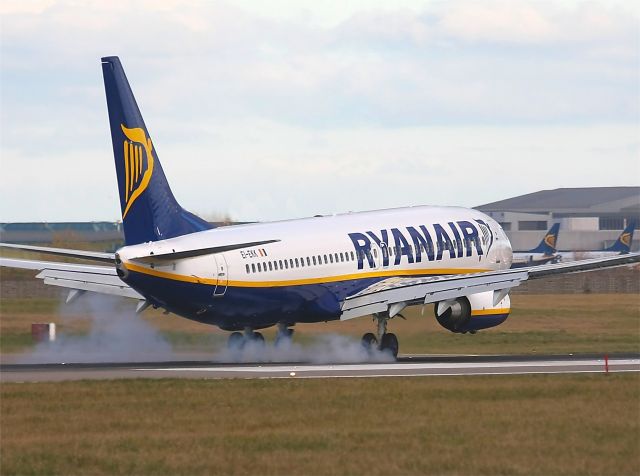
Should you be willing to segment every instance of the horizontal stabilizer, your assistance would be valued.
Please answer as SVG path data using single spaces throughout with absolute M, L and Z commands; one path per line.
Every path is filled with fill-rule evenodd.
M 264 240 L 266 241 L 261 241 L 242 243 L 197 249 L 180 251 L 174 251 L 163 253 L 155 253 L 145 256 L 134 257 L 130 259 L 141 262 L 148 262 L 162 260 L 173 260 L 207 255 L 241 249 L 260 246 L 281 241 L 279 240 Z
M 99 252 L 80 250 L 58 248 L 42 247 L 27 245 L 4 243 L 0 243 L 1 248 L 16 249 L 24 251 L 36 252 L 45 254 L 49 254 L 74 258 L 111 263 L 115 263 L 115 257 L 114 253 Z

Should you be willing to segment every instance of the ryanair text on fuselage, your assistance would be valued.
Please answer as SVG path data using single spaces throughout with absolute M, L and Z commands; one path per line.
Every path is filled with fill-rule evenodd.
M 382 266 L 389 266 L 392 257 L 395 265 L 400 265 L 403 256 L 407 257 L 408 263 L 418 263 L 423 261 L 423 255 L 427 261 L 437 261 L 442 259 L 444 252 L 448 252 L 450 259 L 472 256 L 474 249 L 479 257 L 485 254 L 482 245 L 482 240 L 478 229 L 475 224 L 469 221 L 465 221 L 449 222 L 445 225 L 435 223 L 431 225 L 432 233 L 423 225 L 405 227 L 403 232 L 400 228 L 383 229 L 377 234 L 372 231 L 348 233 L 352 242 L 358 259 L 358 269 L 363 269 L 365 260 L 370 268 L 376 268 L 376 263 L 372 247 L 374 243 L 380 250 L 382 258 Z M 490 248 L 493 240 L 486 224 L 481 220 L 476 220 L 482 229 L 485 240 L 489 245 L 486 251 Z M 393 246 L 393 253 L 388 252 Z M 390 240 L 394 241 L 392 246 Z

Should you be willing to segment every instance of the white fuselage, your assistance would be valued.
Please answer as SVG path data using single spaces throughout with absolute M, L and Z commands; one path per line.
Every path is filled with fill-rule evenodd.
M 390 277 L 457 274 L 510 268 L 512 258 L 511 246 L 502 228 L 491 218 L 476 210 L 454 207 L 420 206 L 274 222 L 223 227 L 166 240 L 124 247 L 117 252 L 127 272 L 124 281 L 152 301 L 183 315 L 215 313 L 230 315 L 229 319 L 239 319 L 237 312 L 226 306 L 245 307 L 247 313 L 275 315 L 302 306 L 301 302 L 326 302 L 320 310 L 305 308 L 305 315 L 314 321 L 340 318 L 335 303 L 382 279 Z M 279 240 L 265 245 L 175 260 L 137 261 L 141 257 L 268 240 Z M 219 297 L 209 305 L 204 299 L 203 286 L 209 286 L 209 296 Z M 180 288 L 172 299 L 172 289 L 165 289 L 168 282 Z M 193 287 L 193 296 L 187 298 L 189 286 Z

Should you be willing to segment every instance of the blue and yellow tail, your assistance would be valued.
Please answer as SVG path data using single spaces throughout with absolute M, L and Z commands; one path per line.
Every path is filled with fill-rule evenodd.
M 119 191 L 125 240 L 127 245 L 166 239 L 212 228 L 212 225 L 182 208 L 174 198 L 161 166 L 159 159 L 121 64 L 118 57 L 103 57 L 102 65 Z
M 557 240 L 560 224 L 556 222 L 548 231 L 542 240 L 537 247 L 528 252 L 535 253 L 543 253 L 546 255 L 551 255 L 557 252 Z
M 625 254 L 630 252 L 635 226 L 635 222 L 629 222 L 627 226 L 620 235 L 614 244 L 610 247 L 604 250 L 607 251 L 618 252 L 621 254 Z

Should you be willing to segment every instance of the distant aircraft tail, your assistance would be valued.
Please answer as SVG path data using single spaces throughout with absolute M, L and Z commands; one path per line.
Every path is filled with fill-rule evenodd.
M 610 247 L 604 250 L 607 251 L 618 252 L 621 254 L 629 253 L 630 252 L 635 226 L 635 222 L 630 222 L 627 226 L 622 232 L 614 244 Z
M 102 65 L 119 191 L 125 240 L 127 245 L 161 240 L 213 228 L 209 223 L 182 208 L 174 198 L 161 166 L 156 150 L 152 142 L 118 56 L 102 58 Z
M 547 232 L 542 240 L 537 247 L 528 251 L 534 253 L 543 253 L 546 255 L 550 255 L 554 254 L 557 250 L 557 240 L 560 224 L 556 222 Z

